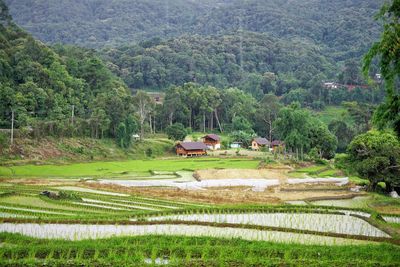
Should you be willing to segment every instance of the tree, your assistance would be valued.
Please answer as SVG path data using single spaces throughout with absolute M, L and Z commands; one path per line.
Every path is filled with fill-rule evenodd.
M 253 132 L 248 132 L 242 131 L 238 130 L 240 131 L 235 131 L 231 132 L 229 136 L 232 143 L 233 142 L 241 142 L 243 148 L 246 148 L 250 146 L 252 139 L 257 135 Z
M 336 119 L 332 121 L 331 121 L 328 126 L 329 131 L 333 133 L 336 137 L 338 141 L 337 150 L 339 152 L 345 152 L 347 148 L 348 145 L 351 141 L 354 136 L 354 132 L 353 130 L 344 120 L 340 119 Z
M 310 123 L 311 121 L 311 116 L 309 112 L 303 109 L 301 109 L 299 104 L 296 103 L 281 109 L 278 115 L 278 117 L 274 124 L 277 134 L 281 139 L 285 141 L 286 146 L 294 151 L 299 152 L 299 150 L 306 150 L 310 149 L 311 142 L 309 133 L 312 126 Z
M 353 120 L 355 124 L 357 134 L 358 133 L 362 133 L 367 131 L 371 129 L 371 125 L 370 121 L 375 107 L 369 104 L 354 102 L 343 102 L 342 104 L 347 110 L 349 114 Z
M 347 151 L 348 155 L 347 160 L 351 168 L 355 170 L 359 174 L 361 178 L 370 180 L 369 189 L 375 191 L 379 182 L 385 182 L 387 191 L 391 191 L 394 187 L 398 191 L 400 187 L 400 143 L 396 136 L 390 133 L 373 130 L 358 136 L 350 143 Z
M 168 126 L 165 131 L 166 131 L 167 134 L 169 139 L 176 140 L 184 140 L 187 134 L 187 132 L 183 124 L 179 123 L 175 123 L 175 124 Z
M 126 139 L 126 127 L 124 123 L 122 121 L 118 126 L 116 135 L 117 143 L 121 148 L 127 148 Z
M 245 118 L 241 116 L 237 116 L 233 118 L 232 123 L 232 129 L 235 131 L 254 132 L 252 126 L 250 122 Z
M 317 119 L 313 117 L 309 111 L 305 109 L 302 109 L 298 103 L 294 103 L 288 107 L 282 108 L 279 113 L 277 119 L 274 124 L 274 126 L 279 137 L 284 140 L 287 147 L 297 154 L 299 159 L 299 153 L 307 152 L 314 148 L 316 148 L 319 153 L 320 157 L 331 159 L 334 155 L 336 149 L 337 143 L 336 137 L 328 130 L 327 126 Z
M 387 126 L 393 127 L 398 137 L 400 137 L 400 95 L 398 91 L 396 92 L 395 87 L 396 77 L 399 77 L 400 73 L 400 22 L 400 0 L 393 0 L 389 3 L 384 4 L 377 18 L 383 21 L 384 25 L 384 29 L 380 40 L 374 44 L 364 58 L 363 72 L 366 77 L 368 77 L 372 62 L 375 57 L 379 57 L 381 72 L 384 80 L 387 93 L 385 102 L 379 106 L 374 115 L 374 122 L 381 129 Z
M 310 147 L 312 148 L 316 148 L 319 153 L 320 158 L 330 159 L 334 157 L 337 147 L 338 142 L 336 137 L 330 132 L 325 124 L 319 121 L 314 119 L 312 125 L 310 129 L 310 138 L 311 142 Z
M 260 102 L 258 108 L 256 112 L 256 125 L 260 132 L 262 136 L 268 136 L 270 141 L 272 141 L 274 132 L 275 130 L 273 124 L 277 117 L 280 109 L 283 107 L 279 102 L 278 97 L 273 94 L 266 94 Z
M 140 138 L 143 139 L 144 135 L 144 124 L 152 110 L 154 106 L 154 104 L 152 100 L 149 95 L 145 92 L 139 89 L 133 99 L 139 119 L 140 127 Z

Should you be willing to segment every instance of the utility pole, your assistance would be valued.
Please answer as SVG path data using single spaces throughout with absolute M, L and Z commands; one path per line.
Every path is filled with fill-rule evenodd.
M 13 137 L 14 132 L 14 110 L 12 110 L 11 126 L 11 147 L 13 144 L 14 135 Z

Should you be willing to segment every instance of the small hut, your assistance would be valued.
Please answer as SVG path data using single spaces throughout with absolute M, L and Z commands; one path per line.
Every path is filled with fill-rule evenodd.
M 265 147 L 269 148 L 270 144 L 270 142 L 265 138 L 258 137 L 253 139 L 252 142 L 251 146 L 252 150 L 259 150 L 264 147 Z

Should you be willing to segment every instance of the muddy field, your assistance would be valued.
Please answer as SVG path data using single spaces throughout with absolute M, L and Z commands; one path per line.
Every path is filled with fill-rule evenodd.
M 283 166 L 281 167 L 272 168 L 266 169 L 217 169 L 199 170 L 194 173 L 195 177 L 200 180 L 225 179 L 229 178 L 230 179 L 273 179 L 286 180 L 288 177 L 288 172 L 293 169 L 289 167 Z

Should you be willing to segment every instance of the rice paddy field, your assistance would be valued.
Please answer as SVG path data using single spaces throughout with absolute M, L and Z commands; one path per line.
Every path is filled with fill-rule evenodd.
M 269 194 L 281 183 L 286 183 L 291 189 L 283 194 L 294 194 L 295 190 L 305 191 L 311 185 L 314 191 L 326 190 L 341 191 L 349 190 L 348 178 L 319 177 L 314 178 L 290 175 L 285 181 L 277 179 L 261 191 L 254 189 L 253 184 L 237 184 L 244 179 L 225 179 L 198 181 L 193 177 L 193 171 L 199 169 L 255 169 L 259 164 L 258 160 L 244 159 L 180 159 L 170 160 L 89 163 L 57 166 L 53 165 L 37 165 L 2 167 L 0 175 L 0 266 L 239 266 L 398 266 L 400 261 L 400 215 L 393 207 L 400 207 L 399 200 L 390 200 L 382 196 L 362 194 L 358 196 L 344 199 L 295 200 L 290 202 L 225 203 L 221 204 L 204 201 L 190 201 L 183 195 L 225 192 L 230 187 L 239 187 L 246 196 Z M 149 188 L 174 193 L 168 198 L 147 194 Z M 169 185 L 169 183 L 180 184 L 203 185 L 189 188 Z M 202 184 L 217 181 L 211 188 Z M 319 183 L 329 183 L 321 190 Z

